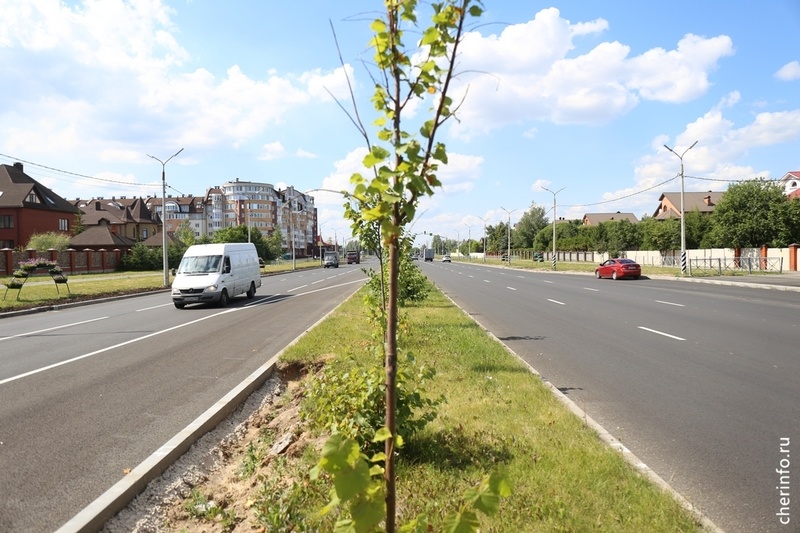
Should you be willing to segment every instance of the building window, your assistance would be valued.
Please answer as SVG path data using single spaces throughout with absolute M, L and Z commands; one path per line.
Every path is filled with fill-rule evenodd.
M 0 229 L 9 229 L 14 228 L 14 220 L 12 215 L 0 215 Z
M 13 249 L 14 247 L 14 241 L 12 240 L 0 240 L 0 248 L 4 248 Z
M 148 232 L 147 228 L 144 228 L 142 231 L 142 240 L 146 240 L 148 237 Z
M 27 202 L 32 203 L 40 203 L 39 199 L 35 192 L 31 191 L 28 196 L 27 198 Z
M 68 219 L 59 219 L 59 230 L 65 232 L 69 231 L 69 223 Z

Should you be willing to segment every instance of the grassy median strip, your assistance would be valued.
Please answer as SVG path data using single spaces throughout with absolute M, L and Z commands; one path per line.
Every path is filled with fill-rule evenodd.
M 492 470 L 503 469 L 513 485 L 513 495 L 501 502 L 499 515 L 484 519 L 482 530 L 500 532 L 543 531 L 685 532 L 702 530 L 695 519 L 668 494 L 653 485 L 605 444 L 578 418 L 569 412 L 528 368 L 437 291 L 424 303 L 402 309 L 400 344 L 403 352 L 411 352 L 420 363 L 434 367 L 438 373 L 426 390 L 447 396 L 438 413 L 438 418 L 406 446 L 398 462 L 399 524 L 425 512 L 439 531 L 443 516 L 454 511 L 464 492 Z M 331 316 L 285 352 L 282 363 L 309 362 L 334 357 L 328 364 L 344 364 L 345 359 L 361 365 L 381 365 L 374 352 L 360 292 L 355 295 Z M 307 500 L 305 512 L 313 512 L 325 502 Z

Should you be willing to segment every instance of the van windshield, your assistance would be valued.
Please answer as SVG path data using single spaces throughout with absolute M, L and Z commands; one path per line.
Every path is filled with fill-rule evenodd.
M 179 266 L 178 273 L 187 274 L 200 274 L 218 272 L 219 270 L 222 257 L 218 255 L 212 256 L 198 256 L 184 257 Z

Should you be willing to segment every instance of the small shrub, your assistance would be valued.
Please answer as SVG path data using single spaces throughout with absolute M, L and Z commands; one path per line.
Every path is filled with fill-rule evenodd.
M 372 442 L 377 429 L 385 424 L 385 376 L 383 367 L 360 368 L 351 358 L 341 363 L 335 362 L 327 366 L 309 381 L 306 397 L 301 407 L 301 416 L 310 423 L 312 428 L 329 430 L 356 441 L 362 449 L 376 453 L 384 444 Z M 436 417 L 436 408 L 444 401 L 441 397 L 431 398 L 426 395 L 425 385 L 435 374 L 435 369 L 418 365 L 412 355 L 408 355 L 403 363 L 398 365 L 397 384 L 397 432 L 404 440 L 408 440 Z

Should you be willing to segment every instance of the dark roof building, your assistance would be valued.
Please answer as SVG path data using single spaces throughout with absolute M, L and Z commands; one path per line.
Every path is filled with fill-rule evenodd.
M 14 248 L 26 245 L 34 234 L 53 232 L 71 233 L 79 210 L 66 200 L 24 173 L 23 164 L 18 162 L 11 165 L 0 164 L 0 248 Z
M 583 225 L 597 225 L 605 222 L 626 220 L 634 224 L 639 222 L 638 218 L 632 213 L 623 213 L 619 212 L 613 213 L 588 213 L 583 216 Z
M 684 208 L 687 213 L 697 210 L 701 213 L 709 213 L 713 212 L 715 206 L 722 197 L 723 192 L 684 192 Z M 652 217 L 662 220 L 670 218 L 680 218 L 681 212 L 680 192 L 668 192 L 661 195 L 659 199 L 659 205 Z

